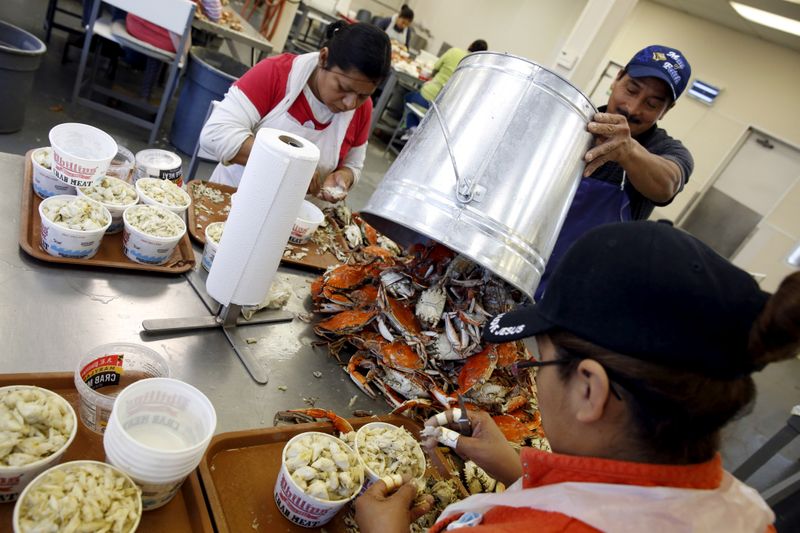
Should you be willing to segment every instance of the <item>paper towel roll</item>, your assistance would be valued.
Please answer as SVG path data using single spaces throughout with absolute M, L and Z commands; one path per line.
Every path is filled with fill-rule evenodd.
M 319 150 L 313 143 L 301 137 L 280 130 L 264 128 L 257 132 L 246 166 L 213 263 L 207 279 L 207 292 L 221 304 L 256 305 L 261 303 L 266 296 L 282 256 L 293 225 L 319 160 Z

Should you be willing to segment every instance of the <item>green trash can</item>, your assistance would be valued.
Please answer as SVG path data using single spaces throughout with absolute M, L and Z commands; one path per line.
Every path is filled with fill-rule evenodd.
M 35 74 L 40 65 L 42 57 L 46 51 L 46 47 L 44 43 L 32 34 L 4 21 L 0 21 L 0 133 L 10 133 L 18 131 L 23 127 L 26 103 L 27 99 L 31 93 Z

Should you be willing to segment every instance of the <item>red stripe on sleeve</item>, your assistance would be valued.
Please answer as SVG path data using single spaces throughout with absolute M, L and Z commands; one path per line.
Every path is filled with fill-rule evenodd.
M 245 73 L 234 85 L 242 91 L 257 109 L 261 117 L 265 116 L 279 103 L 286 93 L 289 74 L 294 60 L 296 56 L 292 54 L 282 54 L 261 61 Z

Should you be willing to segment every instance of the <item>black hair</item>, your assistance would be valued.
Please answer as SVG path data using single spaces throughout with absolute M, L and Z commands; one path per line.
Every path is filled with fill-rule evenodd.
M 391 65 L 391 43 L 386 33 L 374 25 L 366 23 L 349 24 L 344 21 L 336 21 L 328 25 L 326 32 L 326 41 L 323 46 L 328 48 L 328 56 L 325 68 L 337 67 L 343 71 L 355 69 L 371 80 L 378 83 L 388 76 Z
M 412 22 L 414 18 L 414 12 L 407 4 L 403 4 L 401 8 L 399 13 L 398 18 L 404 18 Z
M 478 39 L 473 42 L 468 48 L 468 52 L 473 52 L 484 51 L 488 50 L 488 45 L 486 41 L 482 39 Z

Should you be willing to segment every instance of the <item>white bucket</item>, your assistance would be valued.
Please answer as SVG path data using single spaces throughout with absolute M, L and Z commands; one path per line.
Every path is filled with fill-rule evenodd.
M 113 234 L 118 233 L 123 230 L 124 225 L 122 217 L 125 210 L 132 205 L 136 205 L 139 201 L 138 193 L 133 186 L 118 178 L 111 176 L 106 176 L 105 179 L 111 180 L 115 180 L 122 183 L 131 189 L 135 194 L 135 200 L 126 204 L 117 204 L 109 203 L 99 200 L 95 200 L 106 208 L 109 212 L 112 218 L 111 224 L 106 231 L 107 234 Z M 85 188 L 77 188 L 77 195 L 87 197 L 84 191 Z
M 182 218 L 170 211 L 157 206 L 145 206 L 151 209 L 160 210 L 181 223 L 182 230 L 179 235 L 172 237 L 161 237 L 147 234 L 132 226 L 129 222 L 127 217 L 131 210 L 146 207 L 140 205 L 128 207 L 123 214 L 124 229 L 123 234 L 123 251 L 128 258 L 137 263 L 162 265 L 167 261 L 186 232 L 186 226 Z
M 184 214 L 188 209 L 191 204 L 191 197 L 184 189 L 178 188 L 176 189 L 184 200 L 184 205 L 173 205 L 159 201 L 154 198 L 147 193 L 143 188 L 149 183 L 157 183 L 165 181 L 157 178 L 149 178 L 145 177 L 136 181 L 135 186 L 143 204 L 159 206 L 183 217 Z M 168 181 L 166 183 L 173 183 Z
M 373 428 L 382 427 L 390 429 L 398 429 L 399 426 L 383 422 L 371 422 L 363 426 L 357 431 L 355 439 L 355 451 L 365 471 L 365 481 L 362 493 L 375 482 L 381 479 L 387 473 L 378 473 L 372 470 L 367 464 L 362 457 L 359 444 L 362 442 L 367 431 Z M 421 474 L 415 478 L 421 481 L 424 477 L 426 466 L 425 456 L 419 442 L 415 441 L 414 454 L 419 460 Z
M 188 455 L 178 459 L 172 458 L 169 462 L 168 468 L 164 468 L 162 454 L 158 453 L 145 454 L 146 450 L 137 449 L 133 450 L 127 445 L 125 433 L 118 423 L 110 420 L 104 435 L 104 449 L 106 453 L 106 457 L 116 465 L 132 475 L 141 479 L 146 479 L 149 483 L 164 484 L 186 476 L 196 468 L 197 458 L 193 455 Z
M 39 387 L 22 385 L 14 385 L 0 388 L 0 398 L 5 392 L 20 389 L 36 389 L 54 397 L 64 406 L 68 416 L 72 418 L 73 424 L 72 430 L 64 445 L 57 451 L 48 456 L 26 465 L 18 466 L 0 466 L 0 502 L 14 502 L 26 486 L 45 470 L 58 462 L 74 440 L 77 433 L 77 418 L 71 405 L 61 396 L 51 391 Z
M 56 178 L 52 170 L 52 149 L 49 147 L 42 147 L 34 150 L 31 154 L 32 164 L 32 186 L 35 193 L 41 198 L 46 198 L 56 195 L 73 195 L 77 193 L 75 187 L 69 185 Z M 50 168 L 43 166 L 39 161 L 40 157 L 45 159 Z
M 309 435 L 321 435 L 334 441 L 349 454 L 355 453 L 350 446 L 343 441 L 329 434 L 317 432 L 306 432 L 297 435 L 288 441 L 284 447 L 281 456 L 281 468 L 275 484 L 273 494 L 275 502 L 280 512 L 289 520 L 297 525 L 308 528 L 317 528 L 327 523 L 347 504 L 360 494 L 360 490 L 355 490 L 351 498 L 334 501 L 321 499 L 308 495 L 294 482 L 286 466 L 286 452 L 293 442 Z M 363 470 L 362 477 L 359 481 L 363 484 Z
M 77 196 L 67 195 L 58 195 L 49 197 L 41 202 L 38 209 L 41 221 L 41 246 L 48 254 L 58 257 L 85 259 L 91 258 L 97 253 L 103 237 L 111 222 L 111 215 L 105 207 L 100 206 L 107 217 L 108 221 L 106 225 L 100 228 L 92 230 L 74 230 L 53 222 L 44 215 L 43 208 L 52 201 L 59 199 L 75 200 Z M 93 200 L 85 200 L 91 202 Z
M 181 381 L 168 378 L 150 378 L 133 383 L 120 393 L 112 411 L 104 438 L 104 449 L 109 460 L 116 466 L 131 476 L 143 490 L 143 506 L 148 510 L 165 504 L 172 498 L 187 475 L 198 466 L 216 428 L 216 413 L 209 399 L 195 387 Z
M 56 177 L 69 185 L 78 187 L 90 185 L 94 180 L 104 176 L 112 160 L 118 152 L 117 144 L 111 136 L 99 129 L 85 124 L 75 123 L 63 123 L 52 128 L 49 133 L 49 137 L 53 151 L 53 171 Z
M 143 505 L 145 509 L 154 509 L 167 503 L 176 493 L 186 476 L 197 467 L 213 435 L 216 425 L 216 414 L 209 400 L 197 389 L 180 381 L 164 378 L 154 378 L 137 382 L 124 390 L 116 403 L 104 437 L 104 448 L 109 461 L 132 477 L 143 491 Z
M 110 437 L 107 441 L 104 437 L 104 444 L 106 452 L 106 461 L 130 476 L 141 491 L 142 506 L 144 511 L 155 509 L 168 503 L 177 493 L 187 476 L 195 469 L 197 465 L 192 466 L 182 472 L 169 475 L 152 474 L 142 473 L 140 467 L 131 465 L 130 461 L 125 461 L 124 453 L 115 449 L 113 442 L 118 442 Z M 115 430 L 110 429 L 110 433 L 114 436 Z M 109 428 L 114 428 L 115 424 L 109 424 Z
M 20 502 L 15 507 L 13 513 L 13 529 L 14 533 L 23 533 L 30 530 L 23 530 L 20 523 L 21 517 L 22 502 L 33 489 L 53 471 L 60 470 L 72 470 L 81 468 L 85 465 L 90 465 L 101 468 L 113 470 L 117 474 L 123 477 L 125 481 L 123 483 L 131 487 L 135 485 L 134 481 L 128 475 L 111 465 L 97 461 L 84 460 L 67 462 L 54 467 L 45 472 L 43 472 L 32 481 L 20 496 Z M 122 531 L 122 533 L 132 533 L 137 530 L 141 519 L 142 507 L 137 503 L 135 511 L 136 517 L 131 525 L 129 529 Z M 71 499 L 80 507 L 85 503 L 79 500 L 76 503 L 74 496 L 70 495 Z M 59 505 L 67 502 L 62 502 L 57 500 L 53 500 L 53 505 Z M 62 530 L 66 524 L 61 524 Z
M 296 244 L 302 244 L 308 241 L 312 235 L 324 220 L 324 214 L 317 206 L 306 200 L 304 200 L 299 213 L 293 226 L 290 234 L 289 241 Z
M 77 364 L 74 375 L 74 384 L 79 393 L 80 403 L 79 411 L 81 420 L 90 430 L 101 434 L 105 431 L 115 400 L 121 389 L 133 382 L 143 379 L 158 377 L 169 377 L 169 368 L 165 359 L 157 352 L 142 345 L 131 343 L 111 343 L 92 348 Z
M 205 230 L 205 242 L 201 264 L 206 271 L 210 271 L 215 256 L 219 246 L 219 242 L 214 240 L 211 235 L 215 229 L 221 226 L 224 227 L 225 222 L 215 222 L 208 225 Z

